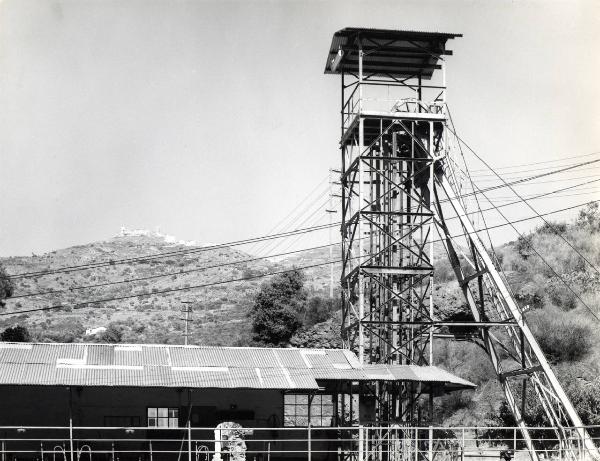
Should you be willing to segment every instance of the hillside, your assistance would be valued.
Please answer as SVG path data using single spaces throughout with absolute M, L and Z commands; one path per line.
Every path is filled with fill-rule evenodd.
M 92 263 L 149 256 L 160 253 L 189 251 L 189 254 L 177 254 L 164 258 L 150 259 L 64 273 L 16 279 L 14 297 L 8 300 L 5 311 L 25 310 L 61 305 L 66 307 L 0 318 L 0 328 L 19 323 L 26 326 L 37 340 L 74 341 L 93 338 L 85 336 L 85 329 L 111 326 L 116 340 L 134 342 L 178 343 L 182 341 L 182 300 L 195 301 L 191 342 L 198 344 L 225 345 L 234 343 L 249 333 L 246 315 L 254 290 L 260 285 L 260 279 L 218 285 L 187 291 L 178 291 L 164 295 L 155 292 L 207 284 L 229 279 L 235 279 L 279 269 L 280 265 L 263 260 L 198 270 L 204 267 L 246 260 L 251 256 L 232 248 L 206 249 L 193 242 L 178 242 L 159 234 L 147 232 L 126 232 L 108 240 L 82 245 L 33 256 L 0 258 L 0 262 L 9 274 L 19 274 Z M 156 274 L 168 276 L 80 290 L 75 287 L 103 284 L 107 282 L 154 277 Z M 74 304 L 90 300 L 117 298 L 127 297 L 117 301 L 108 301 L 73 309 Z M 18 298 L 21 294 L 60 291 L 41 296 Z M 139 297 L 130 296 L 145 293 L 150 295 Z

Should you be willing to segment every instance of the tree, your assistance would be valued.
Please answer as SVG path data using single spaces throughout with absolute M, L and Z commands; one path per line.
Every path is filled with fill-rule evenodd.
M 341 308 L 339 299 L 324 298 L 320 296 L 312 296 L 308 301 L 305 308 L 304 317 L 304 323 L 306 327 L 310 327 L 314 325 L 325 321 L 331 318 L 334 313 Z
M 301 317 L 307 297 L 304 287 L 305 276 L 299 269 L 277 275 L 267 282 L 263 283 L 259 291 L 255 296 L 253 305 L 250 312 L 252 323 L 253 339 L 260 343 L 268 345 L 279 345 L 288 342 L 291 337 L 302 325 Z
M 14 287 L 12 282 L 8 276 L 6 272 L 4 267 L 0 263 L 0 307 L 5 307 L 5 299 L 11 297 L 13 294 Z
M 0 341 L 9 342 L 29 342 L 31 339 L 30 334 L 26 327 L 18 325 L 13 327 L 6 328 L 0 335 Z

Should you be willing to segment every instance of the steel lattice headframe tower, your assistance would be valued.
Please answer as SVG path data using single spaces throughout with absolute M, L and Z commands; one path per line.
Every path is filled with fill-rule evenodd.
M 446 49 L 447 40 L 462 36 L 455 34 L 348 28 L 335 32 L 327 58 L 325 73 L 341 75 L 342 247 L 343 338 L 347 346 L 357 351 L 361 362 L 430 365 L 435 361 L 434 338 L 448 336 L 444 331 L 460 331 L 481 345 L 491 359 L 511 410 L 533 457 L 537 457 L 532 435 L 526 423 L 530 402 L 541 405 L 566 457 L 579 458 L 584 451 L 596 456 L 594 445 L 534 338 L 497 265 L 479 237 L 467 211 L 462 189 L 465 176 L 453 153 L 453 129 L 446 105 L 446 58 L 453 53 Z M 450 261 L 469 309 L 461 319 L 440 319 L 433 298 L 434 264 L 434 240 L 440 242 Z M 417 424 L 419 389 L 407 384 L 401 388 L 389 389 L 382 381 L 375 390 L 379 403 L 378 420 Z

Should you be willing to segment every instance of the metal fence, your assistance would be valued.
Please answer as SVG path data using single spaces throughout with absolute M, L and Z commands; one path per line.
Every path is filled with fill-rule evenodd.
M 95 460 L 118 461 L 186 461 L 237 461 L 244 459 L 252 461 L 298 460 L 373 461 L 428 460 L 453 461 L 499 459 L 527 460 L 532 458 L 517 427 L 404 427 L 388 426 L 252 428 L 243 428 L 243 441 L 234 437 L 225 429 L 185 427 L 179 428 L 117 427 L 0 427 L 0 461 L 29 460 L 56 461 L 90 461 Z M 561 442 L 557 434 L 564 428 L 531 428 L 538 458 L 562 460 L 592 460 L 595 454 L 587 452 L 575 429 L 568 429 L 567 436 L 568 443 Z M 600 441 L 600 425 L 586 428 L 598 447 Z

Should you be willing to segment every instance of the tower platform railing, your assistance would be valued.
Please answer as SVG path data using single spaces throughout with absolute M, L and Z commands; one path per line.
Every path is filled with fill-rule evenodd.
M 342 106 L 342 122 L 344 132 L 350 127 L 358 115 L 382 114 L 403 112 L 415 114 L 441 114 L 445 113 L 445 87 L 436 85 L 424 86 L 411 85 L 407 82 L 399 83 L 391 80 L 384 83 L 367 80 L 357 81 L 345 87 Z

